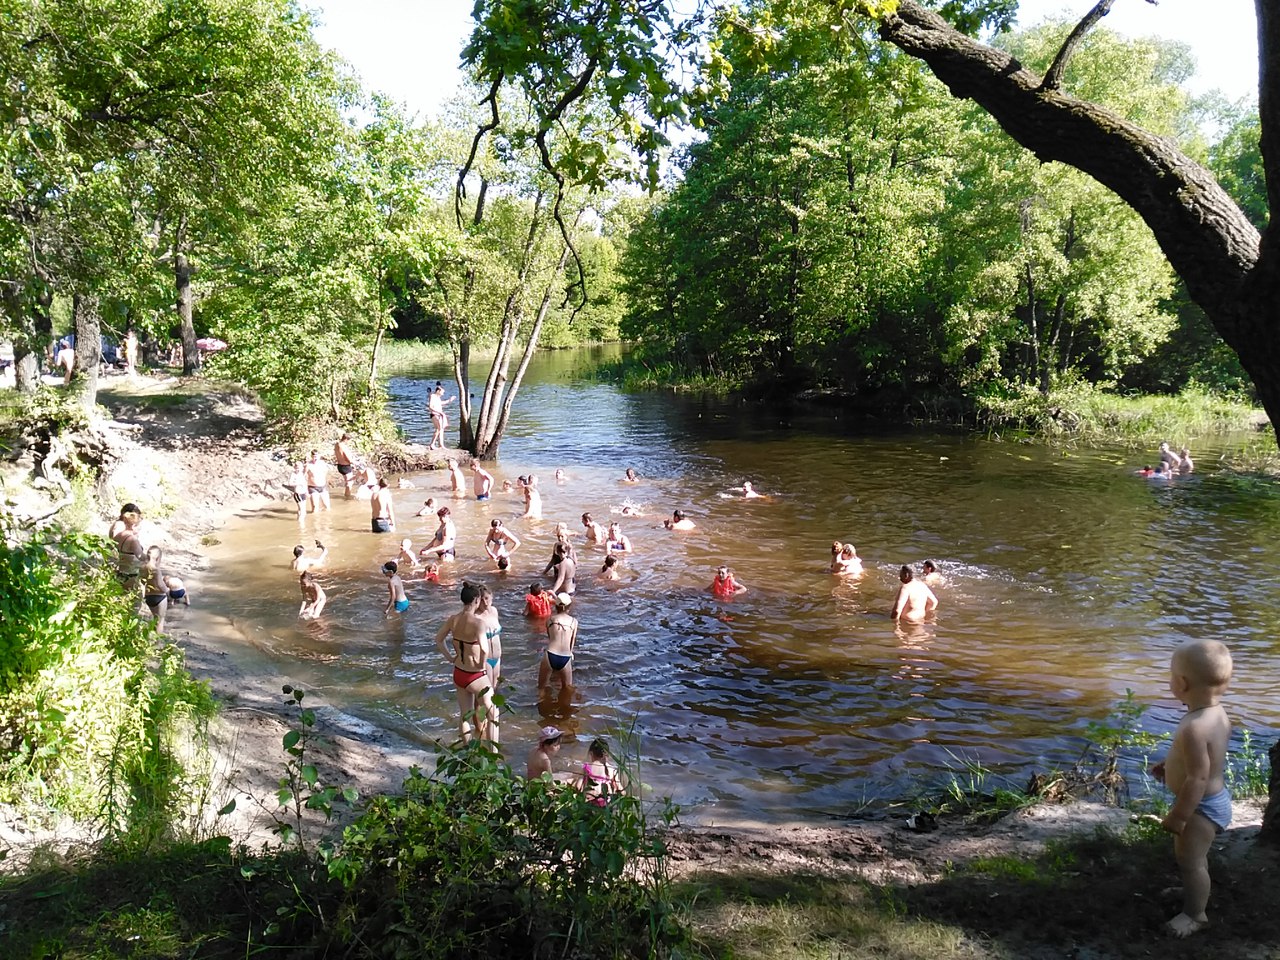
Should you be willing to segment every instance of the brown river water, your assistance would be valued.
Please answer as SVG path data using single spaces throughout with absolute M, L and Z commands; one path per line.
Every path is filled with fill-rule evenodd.
M 332 512 L 307 518 L 301 532 L 290 502 L 233 519 L 210 552 L 214 567 L 190 623 L 223 634 L 231 654 L 321 692 L 338 710 L 423 744 L 454 738 L 457 708 L 449 668 L 432 643 L 436 629 L 457 606 L 457 588 L 409 581 L 410 611 L 402 618 L 383 618 L 387 587 L 379 569 L 405 535 L 425 544 L 436 522 L 411 519 L 428 495 L 450 505 L 459 529 L 458 560 L 446 577 L 483 579 L 494 589 L 503 624 L 507 754 L 521 764 L 539 726 L 554 722 L 568 734 L 562 758 L 577 758 L 591 737 L 631 729 L 651 796 L 671 796 L 695 819 L 849 815 L 869 803 L 907 795 L 975 762 L 1020 786 L 1031 771 L 1070 763 L 1082 753 L 1087 723 L 1103 720 L 1129 688 L 1146 704 L 1145 729 L 1171 731 L 1180 711 L 1166 690 L 1169 652 L 1186 638 L 1217 637 L 1232 647 L 1236 673 L 1226 702 L 1237 725 L 1271 740 L 1280 724 L 1273 683 L 1279 664 L 1280 495 L 1267 489 L 1248 491 L 1215 474 L 1216 445 L 1192 443 L 1200 464 L 1194 476 L 1156 483 L 1132 475 L 1142 457 L 1118 448 L 1072 450 L 864 422 L 834 410 L 648 393 L 626 394 L 586 376 L 600 349 L 541 354 L 531 368 L 494 472 L 498 481 L 534 471 L 543 490 L 544 522 L 523 521 L 518 494 L 497 494 L 490 503 L 450 499 L 444 472 L 410 476 L 419 489 L 396 491 L 400 530 L 393 536 L 370 534 L 368 503 L 335 499 Z M 524 595 L 549 558 L 557 520 L 580 534 L 582 511 L 604 522 L 629 500 L 646 513 L 622 522 L 635 547 L 619 584 L 598 584 L 601 548 L 580 549 L 579 592 L 571 611 L 581 620 L 572 702 L 539 707 L 535 686 L 543 634 L 521 616 Z M 888 617 L 901 563 L 915 566 L 934 558 L 944 575 L 935 623 L 897 629 Z M 288 567 L 293 545 L 318 537 L 332 547 L 324 582 L 330 602 L 320 623 L 298 621 L 299 588 Z M 426 389 L 444 369 L 390 380 L 394 414 L 410 439 L 427 440 Z M 493 517 L 502 517 L 524 542 L 505 578 L 488 568 L 481 544 Z M 826 572 L 832 539 L 854 541 L 867 567 L 860 580 L 844 580 Z M 729 564 L 750 590 L 730 603 L 714 600 L 706 590 L 719 563 Z M 678 507 L 697 522 L 694 532 L 669 533 L 660 522 Z M 769 498 L 747 501 L 732 490 L 747 478 Z M 618 482 L 629 465 L 645 478 L 637 485 Z M 1140 779 L 1142 758 L 1132 757 L 1127 772 Z

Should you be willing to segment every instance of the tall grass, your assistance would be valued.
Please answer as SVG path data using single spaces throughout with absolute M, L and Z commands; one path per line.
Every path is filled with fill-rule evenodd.
M 426 342 L 418 340 L 405 340 L 385 339 L 380 347 L 378 365 L 380 375 L 391 375 L 413 373 L 427 367 L 436 367 L 442 364 L 451 364 L 453 360 L 452 349 L 448 343 L 438 342 Z

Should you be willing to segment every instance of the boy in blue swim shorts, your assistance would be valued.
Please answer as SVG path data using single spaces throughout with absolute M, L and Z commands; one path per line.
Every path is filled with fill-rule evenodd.
M 1224 774 L 1231 722 L 1220 702 L 1232 675 L 1232 658 L 1226 646 L 1218 641 L 1206 640 L 1182 643 L 1172 654 L 1169 689 L 1188 708 L 1175 731 L 1168 755 L 1151 769 L 1154 776 L 1166 784 L 1176 797 L 1161 826 L 1175 835 L 1174 848 L 1183 882 L 1183 910 L 1165 925 L 1169 934 L 1183 939 L 1209 926 L 1206 911 L 1211 886 L 1207 858 L 1212 842 L 1231 822 L 1231 799 L 1225 787 Z
M 398 574 L 398 564 L 393 560 L 385 562 L 381 570 L 388 579 L 389 599 L 384 614 L 389 617 L 393 607 L 396 612 L 403 614 L 408 610 L 410 604 L 405 592 L 404 585 Z

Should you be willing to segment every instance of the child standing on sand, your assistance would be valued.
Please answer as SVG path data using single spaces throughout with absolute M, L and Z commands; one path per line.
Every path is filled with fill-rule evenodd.
M 1224 771 L 1231 724 L 1220 700 L 1232 675 L 1232 658 L 1226 646 L 1216 640 L 1185 642 L 1173 652 L 1170 670 L 1170 691 L 1188 708 L 1173 736 L 1171 747 L 1164 761 L 1154 765 L 1151 772 L 1175 794 L 1174 803 L 1160 825 L 1175 835 L 1174 850 L 1183 883 L 1183 911 L 1166 923 L 1167 932 L 1182 939 L 1209 926 L 1206 911 L 1210 890 L 1207 855 L 1215 836 L 1228 826 L 1232 816 L 1230 796 L 1225 788 Z
M 384 612 L 388 617 L 393 609 L 397 612 L 402 614 L 408 610 L 410 604 L 405 592 L 403 581 L 398 575 L 398 565 L 396 561 L 390 560 L 383 564 L 382 571 L 388 580 L 389 599 Z

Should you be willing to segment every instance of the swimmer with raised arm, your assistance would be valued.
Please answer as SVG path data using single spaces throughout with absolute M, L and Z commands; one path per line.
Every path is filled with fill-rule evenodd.
M 474 490 L 477 501 L 485 501 L 490 500 L 494 483 L 494 477 L 477 460 L 473 459 L 470 466 L 472 471 L 474 486 Z
M 315 545 L 321 552 L 317 557 L 305 557 L 305 548 L 300 544 L 293 548 L 293 558 L 290 566 L 292 571 L 299 574 L 307 570 L 321 567 L 327 559 L 328 551 L 324 544 L 318 539 L 314 541 Z
M 1232 675 L 1232 659 L 1226 645 L 1214 640 L 1186 642 L 1175 649 L 1171 659 L 1169 689 L 1188 708 L 1175 731 L 1166 759 L 1152 767 L 1152 774 L 1173 792 L 1175 800 L 1160 825 L 1175 836 L 1174 849 L 1183 883 L 1183 910 L 1166 924 L 1168 933 L 1183 939 L 1210 926 L 1206 913 L 1211 884 L 1207 856 L 1214 839 L 1230 824 L 1232 817 L 1231 799 L 1225 784 L 1224 775 L 1231 723 L 1220 702 Z
M 392 560 L 383 564 L 382 569 L 383 574 L 387 577 L 389 597 L 384 615 L 389 617 L 393 609 L 398 613 L 402 614 L 409 609 L 410 603 L 407 597 L 402 579 L 398 576 L 398 565 L 396 561 Z
M 901 584 L 891 614 L 892 620 L 911 623 L 920 623 L 937 608 L 937 599 L 930 588 L 922 581 L 914 579 L 914 575 L 909 566 L 903 565 L 900 569 L 900 578 Z

